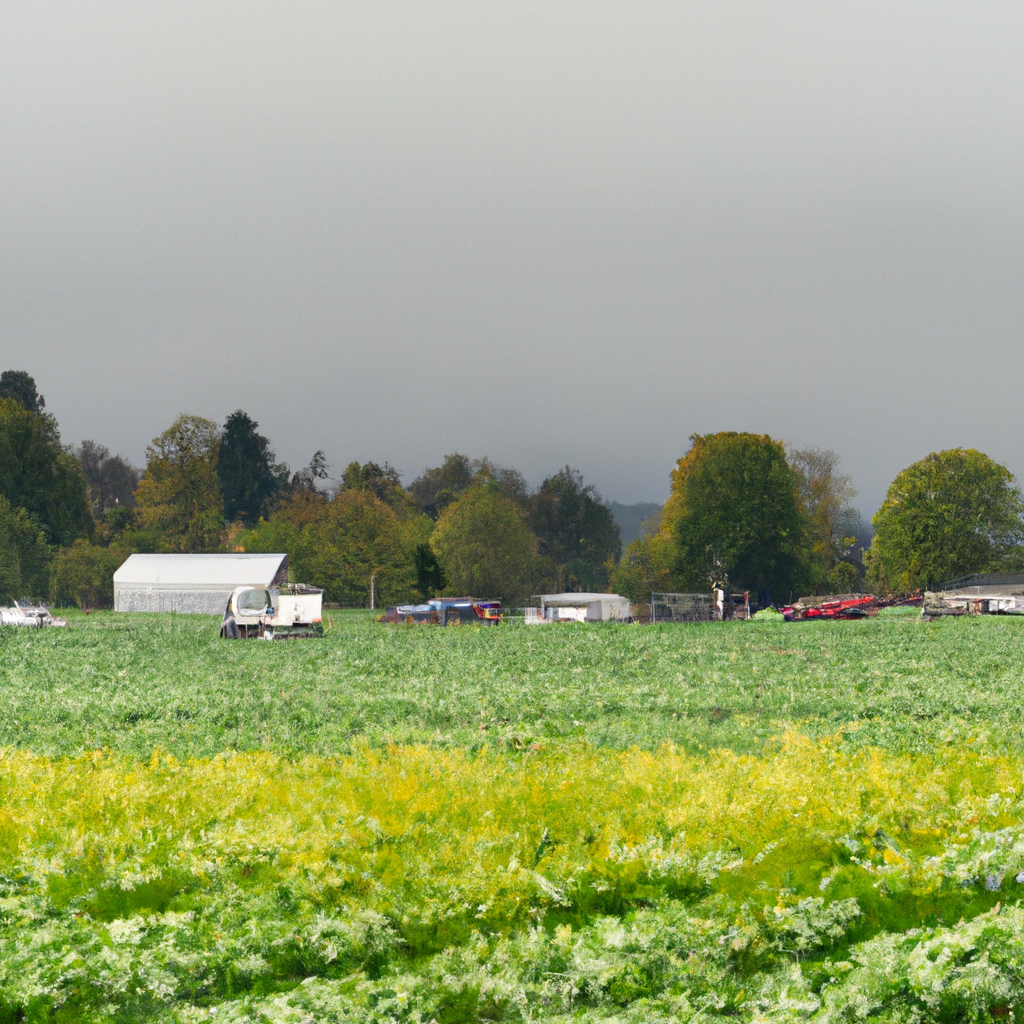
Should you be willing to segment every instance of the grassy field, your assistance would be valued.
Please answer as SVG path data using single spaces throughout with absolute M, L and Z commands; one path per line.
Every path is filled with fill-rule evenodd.
M 223 643 L 212 618 L 102 614 L 74 617 L 68 631 L 0 630 L 0 746 L 22 747 L 53 756 L 104 746 L 145 757 L 159 746 L 180 758 L 240 749 L 329 755 L 350 750 L 353 744 L 426 743 L 469 750 L 572 738 L 603 747 L 656 749 L 666 742 L 694 751 L 719 747 L 754 752 L 789 725 L 817 737 L 856 721 L 861 727 L 849 740 L 897 750 L 928 750 L 933 743 L 984 737 L 988 744 L 1021 749 L 1020 716 L 1024 701 L 1024 622 L 1005 617 L 925 623 L 913 614 L 842 623 L 765 623 L 643 627 L 609 625 L 447 630 L 379 625 L 366 613 L 334 612 L 331 633 L 321 641 L 282 643 Z
M 212 618 L 74 615 L 67 631 L 0 631 L 0 1021 L 390 1021 L 567 1020 L 678 1021 L 989 1021 L 1024 1017 L 1024 761 L 1019 710 L 1024 689 L 1024 621 L 998 618 L 927 623 L 910 614 L 847 623 L 441 629 L 378 626 L 366 613 L 335 613 L 324 640 L 277 644 L 220 641 Z

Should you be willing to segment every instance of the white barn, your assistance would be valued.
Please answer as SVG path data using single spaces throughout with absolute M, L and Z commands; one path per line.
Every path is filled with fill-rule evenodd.
M 616 594 L 600 593 L 569 593 L 538 595 L 540 607 L 538 616 L 526 616 L 529 622 L 560 621 L 598 622 L 609 621 L 627 621 L 630 617 L 630 603 L 628 599 Z
M 287 584 L 287 554 L 230 553 L 226 554 L 132 554 L 114 574 L 114 610 L 126 612 L 170 612 L 222 615 L 233 590 L 240 586 L 271 587 Z

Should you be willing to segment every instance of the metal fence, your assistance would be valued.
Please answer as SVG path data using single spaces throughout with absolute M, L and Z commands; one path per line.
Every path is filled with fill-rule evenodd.
M 712 595 L 708 593 L 657 593 L 652 593 L 651 604 L 651 622 L 695 622 L 712 621 L 714 614 L 714 607 Z
M 1024 585 L 1024 573 L 975 573 L 940 583 L 929 588 L 934 592 L 943 592 L 963 589 L 969 587 L 1003 587 Z

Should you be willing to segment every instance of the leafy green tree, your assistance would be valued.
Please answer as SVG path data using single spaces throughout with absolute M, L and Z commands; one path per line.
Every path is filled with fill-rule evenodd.
M 676 590 L 673 574 L 673 567 L 676 555 L 672 539 L 664 531 L 641 537 L 630 543 L 619 561 L 611 564 L 609 584 L 612 591 L 628 598 L 635 603 L 649 603 L 652 592 L 672 592 Z
M 76 455 L 86 481 L 94 515 L 100 517 L 113 508 L 132 509 L 135 505 L 134 493 L 142 473 L 121 456 L 111 456 L 107 448 L 91 440 L 84 440 L 78 449 Z
M 403 490 L 398 471 L 386 461 L 383 466 L 371 461 L 361 465 L 357 460 L 348 464 L 342 474 L 342 489 L 368 491 L 384 502 L 390 504 L 396 492 Z
M 876 532 L 867 556 L 869 585 L 884 593 L 900 593 L 928 587 L 954 577 L 975 572 L 996 571 L 1017 564 L 1024 541 L 1024 500 L 1009 470 L 975 449 L 951 449 L 931 454 L 900 472 L 890 486 L 885 499 L 872 521 Z
M 445 456 L 442 466 L 427 469 L 410 485 L 409 490 L 423 511 L 427 513 L 431 518 L 436 519 L 447 506 L 455 501 L 472 486 L 476 475 L 471 459 L 457 452 Z
M 530 532 L 523 513 L 514 502 L 489 487 L 476 487 L 467 491 L 455 502 L 447 506 L 437 522 L 430 543 L 449 580 L 449 590 L 459 594 L 512 602 L 526 598 L 538 583 L 541 563 L 536 552 L 536 541 Z
M 25 371 L 6 370 L 0 373 L 0 398 L 11 398 L 17 401 L 29 412 L 41 413 L 45 407 L 44 397 L 38 394 L 34 378 Z
M 223 532 L 223 505 L 217 472 L 220 442 L 220 432 L 215 422 L 196 416 L 182 415 L 146 449 L 147 467 L 135 495 L 143 527 L 158 530 L 174 552 L 205 552 L 214 550 L 219 546 Z
M 427 542 L 416 546 L 413 552 L 413 558 L 416 580 L 415 585 L 418 597 L 424 600 L 443 594 L 448 584 L 447 577 L 442 566 L 433 550 Z
M 664 524 L 676 547 L 676 573 L 685 589 L 706 590 L 714 581 L 725 578 L 731 585 L 785 598 L 808 583 L 807 521 L 797 473 L 788 463 L 783 445 L 766 435 L 730 432 L 690 436 L 691 447 L 672 474 L 672 492 L 664 512 Z
M 80 608 L 110 608 L 113 603 L 113 574 L 128 555 L 118 548 L 101 546 L 79 538 L 71 547 L 65 548 L 53 559 L 50 568 L 50 585 L 49 590 L 51 603 L 58 606 L 76 605 Z
M 30 515 L 22 508 L 15 507 L 0 493 L 0 604 L 27 597 L 43 597 L 47 590 L 47 565 L 50 555 L 50 548 L 42 531 Z
M 343 490 L 330 502 L 320 495 L 299 492 L 279 505 L 273 514 L 238 539 L 245 550 L 257 552 L 286 551 L 289 555 L 290 569 L 295 578 L 324 588 L 326 599 L 349 607 L 366 607 L 369 602 L 370 577 L 374 574 L 378 605 L 406 600 L 412 597 L 415 575 L 412 553 L 405 541 L 403 525 L 394 511 L 374 495 L 366 491 Z
M 839 473 L 839 456 L 831 450 L 810 447 L 802 449 L 791 448 L 788 453 L 790 464 L 797 470 L 801 493 L 807 513 L 807 536 L 814 587 L 834 593 L 848 592 L 856 585 L 858 572 L 850 557 L 861 528 L 861 517 L 852 504 L 856 491 L 849 476 Z
M 533 497 L 528 483 L 522 473 L 512 467 L 502 466 L 485 457 L 472 462 L 474 475 L 473 480 L 474 484 L 481 485 L 485 484 L 502 496 L 512 501 L 529 516 L 531 510 Z
M 546 479 L 532 500 L 529 524 L 540 543 L 540 553 L 550 558 L 558 568 L 560 589 L 600 591 L 608 586 L 608 561 L 617 559 L 621 551 L 620 532 L 609 508 L 605 506 L 593 485 L 584 485 L 582 475 L 567 465 L 563 470 Z
M 76 458 L 63 448 L 55 419 L 49 415 L 27 409 L 20 401 L 13 398 L 0 398 L 0 493 L 6 497 L 12 506 L 24 508 L 36 521 L 52 544 L 69 545 L 77 538 L 91 535 L 94 525 L 84 477 Z
M 287 484 L 288 468 L 277 464 L 269 439 L 258 433 L 258 423 L 241 410 L 237 410 L 225 419 L 218 452 L 217 476 L 224 504 L 224 515 L 227 521 L 253 525 L 268 508 L 273 499 Z

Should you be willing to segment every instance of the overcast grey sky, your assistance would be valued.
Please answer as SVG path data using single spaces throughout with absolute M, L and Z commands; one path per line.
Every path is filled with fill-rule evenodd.
M 749 430 L 837 450 L 872 513 L 898 470 L 940 447 L 976 446 L 1024 475 L 1020 425 L 1024 353 L 1024 8 L 1018 3 L 881 2 L 469 3 L 176 3 L 8 3 L 0 7 L 0 367 L 31 371 L 69 443 L 89 436 L 141 463 L 145 444 L 183 410 L 219 420 L 244 407 L 294 466 L 322 447 L 337 472 L 351 459 L 390 461 L 410 479 L 454 449 L 517 466 L 534 482 L 570 462 L 612 500 L 664 500 L 670 471 L 694 431 Z

